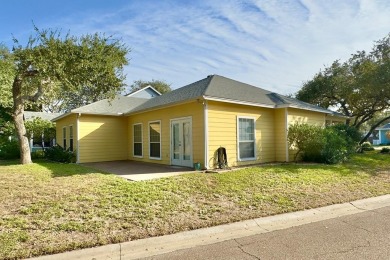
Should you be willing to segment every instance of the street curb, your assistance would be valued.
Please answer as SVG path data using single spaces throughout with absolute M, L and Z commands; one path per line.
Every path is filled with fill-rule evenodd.
M 117 259 L 137 259 L 171 252 L 203 245 L 206 245 L 233 239 L 270 232 L 320 221 L 354 214 L 377 209 L 383 207 L 390 206 L 390 194 L 383 196 L 354 201 L 341 204 L 337 204 L 324 207 L 260 218 L 206 228 L 182 232 L 165 236 L 148 238 L 116 244 L 107 245 L 99 247 L 79 250 L 34 258 L 31 259 L 42 260 L 51 260 L 80 259 L 84 260 Z

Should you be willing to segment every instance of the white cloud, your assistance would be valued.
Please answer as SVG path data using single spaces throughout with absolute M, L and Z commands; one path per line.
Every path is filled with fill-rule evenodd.
M 134 80 L 163 79 L 172 84 L 175 89 L 215 73 L 284 94 L 296 92 L 303 81 L 310 79 L 319 69 L 337 59 L 345 60 L 356 50 L 369 50 L 375 41 L 389 34 L 390 14 L 390 1 L 383 0 L 339 1 L 294 0 L 274 1 L 264 0 L 242 1 L 225 1 L 183 2 L 177 1 L 135 1 L 119 10 L 111 13 L 84 13 L 83 18 L 69 17 L 49 27 L 69 28 L 72 33 L 87 33 L 102 31 L 121 38 L 132 48 L 130 66 L 126 69 L 129 84 Z

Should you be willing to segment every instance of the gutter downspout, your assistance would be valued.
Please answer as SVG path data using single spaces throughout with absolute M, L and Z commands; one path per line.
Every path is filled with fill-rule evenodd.
M 290 161 L 289 160 L 289 155 L 288 138 L 288 111 L 287 109 L 289 108 L 285 108 L 285 126 L 286 134 L 285 132 L 286 144 L 286 152 L 285 150 L 286 162 Z
M 205 138 L 204 145 L 204 157 L 205 155 L 204 162 L 204 166 L 207 170 L 209 168 L 208 161 L 208 105 L 207 100 L 203 100 L 204 112 L 204 140 Z
M 77 114 L 76 125 L 76 132 L 77 138 L 76 159 L 76 163 L 80 163 L 80 158 L 79 160 L 80 155 L 79 144 L 79 118 L 81 117 L 81 113 L 79 113 Z

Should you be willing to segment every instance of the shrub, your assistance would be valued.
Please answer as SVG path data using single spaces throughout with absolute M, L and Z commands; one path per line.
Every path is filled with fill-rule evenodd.
M 302 154 L 302 161 L 315 162 L 333 164 L 345 161 L 355 150 L 360 137 L 360 135 L 355 128 L 344 125 L 337 125 L 326 128 L 305 124 L 297 124 L 297 123 L 289 127 L 288 134 L 288 140 L 290 148 L 294 149 L 296 152 L 294 160 L 296 161 L 299 154 Z
M 390 148 L 385 147 L 381 149 L 380 153 L 386 154 L 390 154 Z
M 323 148 L 321 152 L 321 157 L 320 162 L 331 164 L 335 164 L 347 160 L 350 153 L 349 154 L 348 142 L 343 134 L 336 129 L 331 127 L 330 128 L 324 129 L 325 143 Z
M 0 147 L 0 159 L 19 159 L 20 157 L 20 152 L 19 145 L 18 141 L 14 140 L 10 141 L 6 140 L 7 141 L 2 141 Z
M 45 158 L 45 152 L 42 150 L 36 150 L 38 151 L 31 152 L 31 158 L 34 159 L 38 159 Z
M 363 151 L 370 151 L 375 150 L 373 146 L 372 146 L 370 142 L 363 142 L 360 147 L 360 150 Z
M 57 145 L 56 145 L 45 150 L 45 158 L 49 160 L 54 161 L 66 163 L 72 163 L 76 162 L 76 153 L 68 150 L 63 149 L 61 146 Z

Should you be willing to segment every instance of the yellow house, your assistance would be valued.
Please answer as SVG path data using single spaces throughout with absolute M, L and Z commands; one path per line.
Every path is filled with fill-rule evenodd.
M 196 163 L 200 163 L 203 169 L 216 168 L 218 161 L 217 150 L 221 147 L 225 148 L 228 165 L 233 166 L 271 162 L 284 162 L 292 160 L 292 153 L 288 150 L 287 137 L 288 126 L 296 122 L 322 125 L 345 121 L 345 117 L 332 111 L 218 75 L 212 75 L 203 79 L 168 93 L 148 99 L 131 96 L 117 96 L 113 101 L 103 100 L 73 110 L 54 119 L 56 123 L 58 144 L 65 148 L 77 151 L 77 163 L 120 160 L 130 160 L 191 167 Z

